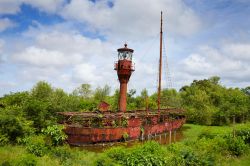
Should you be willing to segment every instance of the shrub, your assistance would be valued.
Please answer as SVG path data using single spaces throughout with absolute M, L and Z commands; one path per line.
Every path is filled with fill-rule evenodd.
M 111 160 L 113 159 L 108 157 L 104 154 L 102 155 L 96 159 L 96 161 L 94 163 L 95 166 L 119 166 L 119 164 L 113 162 L 115 161 Z
M 201 132 L 198 136 L 199 139 L 203 138 L 207 138 L 212 139 L 216 136 L 210 131 L 212 130 L 206 129 L 202 131 Z
M 73 162 L 75 162 L 75 157 L 73 152 L 71 152 L 71 149 L 67 146 L 62 146 L 60 147 L 56 147 L 52 148 L 51 152 L 50 153 L 52 156 L 60 161 L 60 164 L 65 165 L 73 165 Z
M 128 121 L 124 116 L 122 119 L 122 125 L 123 127 L 127 127 L 128 125 Z
M 124 132 L 122 136 L 123 136 L 124 141 L 127 141 L 129 138 L 129 134 L 126 132 Z
M 246 143 L 250 144 L 250 128 L 244 128 L 236 130 L 236 135 L 237 137 L 241 137 L 244 141 Z
M 50 141 L 53 146 L 55 146 L 62 145 L 65 140 L 67 139 L 67 135 L 62 131 L 64 128 L 64 126 L 62 125 L 52 125 L 54 126 L 49 126 L 45 129 L 42 130 L 42 132 L 47 136 L 49 143 Z
M 23 139 L 22 143 L 26 145 L 26 148 L 28 152 L 34 154 L 36 156 L 41 157 L 45 155 L 48 151 L 48 147 L 46 145 L 44 140 L 44 136 L 40 135 L 41 136 L 36 136 L 28 137 L 24 139 Z
M 9 139 L 7 134 L 3 134 L 2 136 L 0 133 L 0 146 L 1 146 L 5 145 L 9 143 Z
M 229 152 L 233 155 L 238 156 L 242 155 L 246 150 L 247 149 L 247 145 L 245 144 L 243 139 L 239 137 L 234 137 L 234 138 L 230 135 L 225 138 L 227 143 L 228 147 L 227 147 Z
M 8 143 L 12 143 L 15 144 L 19 138 L 21 138 L 25 136 L 26 135 L 31 135 L 29 134 L 33 133 L 33 129 L 31 128 L 32 122 L 27 120 L 23 117 L 21 108 L 16 106 L 12 106 L 10 107 L 6 107 L 3 109 L 0 108 L 0 144 L 3 145 Z
M 16 165 L 21 166 L 36 166 L 37 165 L 37 161 L 35 156 L 33 155 L 26 155 L 19 160 L 21 161 L 18 161 Z
M 187 165 L 211 166 L 215 165 L 216 158 L 214 157 L 213 153 L 215 153 L 211 150 L 213 150 L 215 146 L 213 140 L 214 139 L 207 139 L 203 138 L 195 141 L 187 141 L 183 143 L 181 143 L 171 144 L 168 148 L 168 150 L 174 154 L 172 161 L 173 165 Z
M 99 165 L 104 164 L 100 161 L 102 161 L 107 158 L 109 162 L 110 159 L 114 160 L 113 161 L 113 165 L 118 164 L 130 166 L 135 165 L 152 165 L 156 166 L 161 165 L 166 165 L 169 160 L 169 158 L 167 158 L 167 151 L 162 148 L 158 143 L 154 142 L 148 142 L 141 146 L 136 146 L 132 148 L 128 149 L 123 148 L 119 147 L 120 148 L 114 148 L 105 152 L 106 156 L 107 157 L 104 156 L 98 160 Z
M 123 161 L 127 154 L 124 148 L 122 147 L 117 147 L 113 148 L 107 151 L 106 153 L 108 157 L 117 161 Z
M 30 144 L 32 145 L 28 145 L 27 148 L 28 152 L 29 152 L 39 157 L 40 157 L 44 156 L 47 150 L 47 148 L 42 144 Z

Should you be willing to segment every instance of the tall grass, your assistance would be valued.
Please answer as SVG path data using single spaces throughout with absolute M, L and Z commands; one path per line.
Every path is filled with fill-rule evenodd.
M 215 135 L 223 135 L 231 133 L 233 133 L 233 128 L 238 129 L 246 127 L 250 127 L 250 122 L 249 122 L 245 124 L 236 124 L 235 127 L 233 125 L 227 126 L 208 126 L 202 125 L 188 124 L 184 124 L 184 126 L 182 128 L 184 135 L 184 139 L 182 140 L 193 140 L 197 139 L 200 134 L 207 131 L 208 132 Z

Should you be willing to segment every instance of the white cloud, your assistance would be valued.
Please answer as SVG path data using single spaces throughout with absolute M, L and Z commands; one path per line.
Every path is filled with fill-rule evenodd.
M 4 44 L 5 44 L 4 40 L 0 39 L 0 64 L 3 60 L 2 57 L 3 57 L 2 53 L 3 53 Z
M 59 70 L 53 66 L 49 66 L 41 68 L 41 67 L 34 66 L 30 66 L 24 65 L 26 66 L 21 66 L 17 72 L 17 76 L 18 80 L 25 83 L 26 82 L 32 82 L 34 83 L 43 80 L 51 82 L 52 81 L 57 80 L 58 75 L 62 74 L 61 73 L 60 70 Z
M 34 46 L 33 46 L 26 48 L 23 52 L 12 55 L 13 60 L 18 62 L 21 63 L 25 63 L 29 65 L 32 65 L 40 67 L 54 66 L 55 67 L 64 67 L 69 65 L 78 63 L 82 61 L 82 59 L 81 55 L 77 54 L 70 55 L 66 55 L 61 52 L 54 50 L 47 50 L 43 48 L 38 48 Z
M 236 86 L 238 85 L 245 86 L 249 85 L 250 79 L 250 67 L 249 69 L 250 60 L 249 56 L 250 50 L 249 43 L 230 43 L 222 45 L 218 48 L 214 48 L 209 46 L 202 46 L 195 54 L 191 54 L 182 61 L 181 61 L 177 67 L 177 79 L 180 83 L 186 79 L 190 81 L 194 79 L 202 79 L 210 77 L 216 75 L 221 77 L 224 82 L 231 86 Z
M 186 71 L 191 73 L 192 74 L 197 75 L 210 73 L 212 68 L 211 64 L 208 63 L 205 57 L 202 56 L 198 54 L 192 54 L 190 55 L 186 58 L 183 60 L 182 65 L 186 67 L 185 70 Z M 201 69 L 203 70 L 200 70 Z
M 17 0 L 1 0 L 0 3 L 0 14 L 15 14 L 20 11 L 19 5 L 21 4 L 21 1 Z
M 98 69 L 97 70 L 96 66 L 89 64 L 83 64 L 85 63 L 77 65 L 73 68 L 73 80 L 74 78 L 77 82 L 81 83 L 82 82 L 86 82 L 91 84 L 95 84 L 99 81 L 101 81 L 101 77 L 97 75 L 96 76 L 96 72 Z
M 97 61 L 104 59 L 112 58 L 112 47 L 110 43 L 101 41 L 100 39 L 91 39 L 86 37 L 82 35 L 78 32 L 63 28 L 64 24 L 61 24 L 62 27 L 60 28 L 52 26 L 39 26 L 36 28 L 31 28 L 23 34 L 24 41 L 31 41 L 24 46 L 16 50 L 12 57 L 13 61 L 24 63 L 35 66 L 42 67 L 48 66 L 63 67 L 69 67 L 69 65 L 75 65 L 88 62 L 97 59 Z M 17 45 L 21 41 L 17 41 Z
M 5 43 L 4 40 L 0 39 L 0 55 L 3 51 L 3 48 Z
M 187 7 L 181 0 L 174 0 L 176 1 L 169 0 L 165 1 L 157 0 L 136 0 L 138 1 L 130 0 L 118 0 L 114 1 L 114 5 L 112 8 L 108 5 L 107 0 L 94 2 L 83 0 L 72 0 L 69 4 L 65 5 L 63 10 L 61 11 L 61 15 L 67 19 L 74 19 L 86 23 L 91 27 L 106 34 L 111 38 L 129 40 L 136 40 L 148 37 L 151 37 L 158 33 L 159 29 L 160 15 L 160 11 L 163 10 L 164 14 L 164 18 L 167 18 L 166 22 L 170 31 L 175 33 L 179 35 L 189 35 L 196 32 L 200 29 L 201 25 L 201 21 L 200 19 L 191 8 Z
M 223 48 L 223 52 L 224 52 L 229 55 L 233 57 L 236 60 L 245 60 L 249 62 L 250 62 L 250 43 L 238 43 L 234 44 L 228 44 Z
M 117 52 L 109 42 L 102 41 L 99 39 L 91 39 L 86 37 L 75 31 L 61 27 L 60 28 L 52 26 L 39 26 L 36 28 L 32 28 L 23 34 L 23 40 L 12 41 L 14 45 L 18 45 L 22 42 L 29 41 L 8 54 L 10 54 L 9 62 L 16 65 L 17 70 L 17 80 L 23 82 L 30 82 L 34 83 L 40 80 L 48 81 L 54 85 L 70 91 L 78 86 L 82 83 L 90 83 L 93 87 L 102 86 L 105 84 L 114 85 L 113 81 L 116 81 L 116 75 L 114 70 L 113 72 L 113 63 L 116 56 L 112 56 Z M 110 74 L 112 78 L 110 80 Z
M 99 39 L 90 39 L 81 35 L 78 33 L 72 33 L 68 32 L 64 33 L 59 31 L 51 31 L 53 32 L 42 33 L 38 34 L 35 40 L 36 40 L 37 45 L 41 46 L 40 47 L 52 50 L 55 49 L 55 50 L 59 50 L 65 54 L 71 55 L 72 54 L 80 54 L 85 58 L 87 58 L 92 57 L 96 55 L 100 55 L 101 56 L 106 54 L 107 55 L 109 51 L 109 45 L 105 43 L 104 43 Z
M 71 18 L 75 19 L 79 21 L 83 21 L 89 23 L 95 27 L 96 28 L 101 27 L 99 26 L 104 26 L 103 29 L 108 24 L 107 20 L 111 19 L 111 12 L 110 8 L 107 3 L 108 2 L 107 0 L 99 1 L 94 2 L 85 0 L 71 0 L 69 4 L 65 5 L 64 9 L 61 12 L 61 14 L 67 18 Z M 78 13 L 80 12 L 81 14 Z
M 15 26 L 15 23 L 10 20 L 11 19 L 6 18 L 2 18 L 1 20 L 0 18 L 0 32 L 5 31 L 5 30 L 14 26 Z
M 44 11 L 50 13 L 54 13 L 59 10 L 62 6 L 64 4 L 65 0 L 23 0 L 24 3 L 29 4 L 34 7 L 38 8 L 39 10 Z
M 41 11 L 44 11 L 50 13 L 54 13 L 58 11 L 63 5 L 65 2 L 65 0 L 1 0 L 0 3 L 0 14 L 15 14 L 19 12 L 20 12 L 20 8 L 21 4 L 26 4 L 31 5 L 31 6 L 36 8 Z
M 16 83 L 12 82 L 0 82 L 0 87 L 5 88 L 12 87 L 16 86 Z

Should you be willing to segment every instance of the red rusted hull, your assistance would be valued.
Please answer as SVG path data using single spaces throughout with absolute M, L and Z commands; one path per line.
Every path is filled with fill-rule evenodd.
M 126 127 L 119 127 L 113 128 L 115 127 L 105 128 L 95 128 L 85 127 L 79 126 L 79 127 L 71 125 L 66 125 L 65 133 L 68 135 L 68 143 L 72 145 L 77 145 L 94 143 L 109 142 L 114 142 L 124 140 L 124 133 L 128 134 L 128 139 L 131 140 L 139 139 L 144 137 L 144 138 L 150 135 L 160 134 L 171 130 L 175 130 L 181 127 L 185 122 L 185 117 L 183 117 L 183 118 L 165 122 L 153 124 L 143 125 L 142 127 L 142 123 L 139 118 L 129 119 L 128 126 Z

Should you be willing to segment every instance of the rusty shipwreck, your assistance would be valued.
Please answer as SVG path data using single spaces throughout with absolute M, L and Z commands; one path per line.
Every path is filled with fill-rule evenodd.
M 108 110 L 108 103 L 101 103 L 98 111 L 94 112 L 58 112 L 63 117 L 59 122 L 65 125 L 65 132 L 68 136 L 68 143 L 72 145 L 94 144 L 98 143 L 113 142 L 139 139 L 143 140 L 155 135 L 174 131 L 180 128 L 185 122 L 186 118 L 182 109 L 174 108 L 161 108 L 161 84 L 162 62 L 162 12 L 161 15 L 160 38 L 160 55 L 159 64 L 158 99 L 158 109 L 152 110 L 151 109 L 141 110 L 127 111 L 126 107 L 127 85 L 131 75 L 135 71 L 134 64 L 132 60 L 134 50 L 127 47 L 126 43 L 123 48 L 118 48 L 118 61 L 115 63 L 114 68 L 117 72 L 120 84 L 119 109 L 117 112 L 112 112 Z

